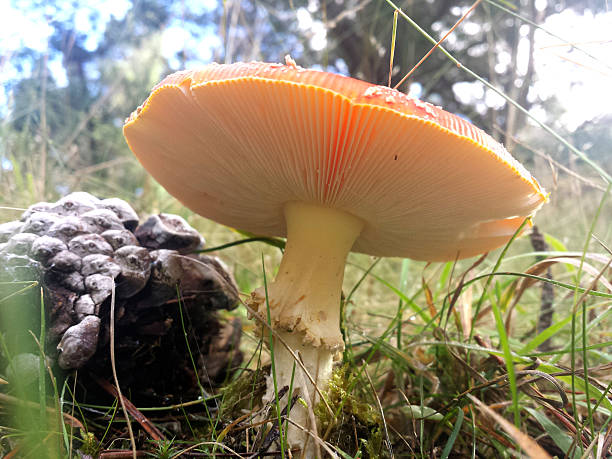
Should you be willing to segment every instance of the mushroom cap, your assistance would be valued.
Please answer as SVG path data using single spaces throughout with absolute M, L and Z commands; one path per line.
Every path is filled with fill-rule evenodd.
M 132 151 L 158 182 L 193 211 L 226 225 L 267 236 L 286 236 L 283 206 L 288 201 L 302 201 L 339 209 L 361 218 L 366 224 L 351 250 L 379 256 L 399 256 L 428 261 L 452 260 L 486 252 L 507 242 L 526 217 L 531 215 L 548 197 L 535 179 L 498 142 L 466 120 L 393 89 L 334 74 L 300 68 L 288 58 L 287 65 L 263 63 L 210 64 L 203 69 L 173 73 L 156 86 L 146 101 L 126 121 L 123 132 Z

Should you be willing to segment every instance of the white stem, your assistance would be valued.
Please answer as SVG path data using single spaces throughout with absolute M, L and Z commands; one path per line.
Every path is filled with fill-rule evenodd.
M 265 290 L 261 288 L 254 292 L 251 305 L 263 321 L 268 321 L 268 306 L 271 326 L 294 352 L 300 355 L 306 368 L 320 390 L 324 390 L 331 375 L 334 354 L 344 347 L 339 325 L 339 313 L 342 283 L 347 255 L 363 227 L 363 222 L 354 216 L 339 210 L 298 202 L 292 202 L 285 205 L 285 215 L 287 226 L 287 242 L 283 258 L 275 281 L 267 286 L 267 303 Z M 314 426 L 310 426 L 308 413 L 320 399 L 316 390 L 292 355 L 279 340 L 274 338 L 274 355 L 277 389 L 290 385 L 294 364 L 293 394 L 308 395 L 306 402 L 308 408 L 297 402 L 290 414 L 291 420 L 314 431 Z M 294 427 L 289 427 L 289 443 L 295 446 L 304 446 L 307 435 Z M 272 376 L 270 376 L 265 400 L 272 400 L 275 396 Z M 313 447 L 307 447 L 305 457 L 314 457 Z

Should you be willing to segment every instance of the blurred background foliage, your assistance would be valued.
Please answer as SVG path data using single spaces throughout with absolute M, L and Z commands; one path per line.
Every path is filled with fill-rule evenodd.
M 51 29 L 45 49 L 0 49 L 3 88 L 6 104 L 0 113 L 2 204 L 25 205 L 30 202 L 85 187 L 104 195 L 121 194 L 133 199 L 145 185 L 145 174 L 133 161 L 120 132 L 123 119 L 147 96 L 151 87 L 169 72 L 210 61 L 229 62 L 244 60 L 280 61 L 289 53 L 301 65 L 343 73 L 375 83 L 387 84 L 393 9 L 384 1 L 273 1 L 175 2 L 156 0 L 138 0 L 120 5 L 124 11 L 107 11 L 104 18 L 96 2 L 55 2 L 21 1 L 12 4 Z M 565 108 L 560 93 L 544 98 L 530 89 L 539 76 L 535 74 L 535 29 L 490 3 L 482 3 L 444 45 L 469 68 L 488 80 L 526 108 L 544 107 L 553 126 L 563 131 L 565 126 L 554 122 Z M 458 88 L 472 79 L 439 52 L 434 52 L 402 89 L 470 119 L 526 159 L 526 155 L 514 146 L 513 137 L 525 130 L 525 119 L 514 107 L 484 91 L 481 98 L 464 96 Z M 450 28 L 471 2 L 456 0 L 398 2 L 398 6 L 416 22 L 438 38 Z M 572 8 L 578 14 L 604 12 L 606 2 L 590 1 L 539 2 L 525 0 L 502 4 L 506 8 L 540 25 L 550 16 Z M 396 83 L 431 46 L 420 33 L 399 18 L 393 79 Z M 606 143 L 611 139 L 610 118 L 585 122 L 569 134 L 580 148 L 588 144 L 594 158 L 604 159 Z M 537 146 L 550 153 L 560 149 L 547 137 Z M 87 17 L 90 30 L 82 30 L 83 15 Z M 7 171 L 20 171 L 17 177 Z
M 236 237 L 233 233 L 196 220 L 148 176 L 132 156 L 121 134 L 122 121 L 146 98 L 151 88 L 169 72 L 214 61 L 227 62 L 256 60 L 281 62 L 288 53 L 301 65 L 342 73 L 379 84 L 387 84 L 394 8 L 384 0 L 205 1 L 117 0 L 112 2 L 40 1 L 7 1 L 7 11 L 17 11 L 40 31 L 23 30 L 21 35 L 0 40 L 0 206 L 23 208 L 38 200 L 54 200 L 73 190 L 85 190 L 102 197 L 117 196 L 128 200 L 140 214 L 164 211 L 182 213 L 218 245 Z M 544 121 L 606 169 L 612 164 L 609 146 L 612 139 L 612 115 L 588 115 L 587 107 L 597 101 L 585 99 L 583 107 L 566 103 L 567 94 L 538 72 L 538 58 L 551 56 L 542 50 L 537 37 L 551 37 L 529 23 L 554 25 L 554 18 L 563 17 L 568 30 L 583 17 L 596 21 L 606 13 L 606 2 L 590 0 L 547 1 L 543 0 L 483 1 L 443 44 L 466 67 L 474 71 Z M 572 241 L 573 234 L 584 234 L 597 203 L 606 184 L 563 145 L 436 50 L 399 89 L 468 118 L 507 146 L 551 192 L 551 202 L 539 214 L 539 223 L 554 225 L 554 233 L 573 249 L 582 248 L 582 238 Z M 464 0 L 398 1 L 397 6 L 437 39 L 443 36 L 472 3 Z M 589 58 L 611 43 L 570 44 L 554 39 L 563 54 L 552 58 L 566 64 L 558 79 L 579 80 L 585 74 L 612 72 L 606 61 Z M 399 17 L 392 79 L 395 85 L 432 46 L 421 33 Z M 1 221 L 16 219 L 20 213 L 4 209 L 0 214 Z M 577 206 L 584 215 L 583 219 L 575 218 Z M 34 44 L 27 36 L 43 37 Z M 259 250 L 252 252 L 257 261 Z

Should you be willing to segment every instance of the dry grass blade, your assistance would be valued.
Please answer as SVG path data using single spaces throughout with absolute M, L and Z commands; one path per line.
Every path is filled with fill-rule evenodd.
M 429 311 L 431 317 L 436 317 L 437 313 L 433 300 L 433 294 L 426 281 L 424 277 L 422 277 L 422 286 L 425 296 L 425 298 Z
M 579 306 L 586 300 L 588 293 L 596 288 L 596 286 L 612 263 L 612 257 L 605 266 L 601 270 L 598 274 L 593 280 L 588 288 L 584 292 L 578 300 L 575 305 L 573 309 L 573 314 L 577 311 Z
M 547 259 L 533 266 L 534 268 L 541 263 L 546 267 L 547 263 L 549 265 L 556 263 L 563 263 L 578 267 L 581 265 L 580 260 L 569 257 L 557 257 L 555 258 Z M 599 273 L 599 269 L 587 263 L 582 263 L 582 269 L 595 278 Z M 612 285 L 605 277 L 601 277 L 600 281 L 608 290 L 612 292 Z M 523 279 L 527 281 L 527 278 Z
M 171 457 L 173 459 L 180 457 L 185 454 L 201 446 L 212 446 L 220 448 L 231 453 L 230 457 L 234 457 L 243 458 L 243 456 L 239 454 L 231 448 L 221 443 L 217 442 L 202 442 L 191 446 Z M 222 456 L 217 454 L 209 456 L 211 457 Z
M 396 9 L 393 15 L 393 20 L 392 39 L 390 55 L 389 75 L 388 80 L 388 87 L 391 87 L 391 82 L 393 70 L 393 66 L 395 49 L 396 39 L 397 25 L 398 13 Z
M 453 290 L 448 309 L 447 314 L 446 321 L 453 310 L 455 305 L 463 291 L 464 284 L 468 275 L 471 271 L 482 263 L 487 257 L 488 253 L 485 253 L 480 257 L 470 266 L 463 272 L 455 289 Z M 447 299 L 450 294 L 447 295 Z M 471 329 L 470 332 L 471 335 Z
M 559 263 L 569 264 L 580 268 L 581 264 L 577 254 L 576 257 L 570 256 L 550 258 L 536 263 L 529 267 L 524 274 L 539 276 L 546 272 L 552 265 Z M 512 303 L 509 307 L 506 322 L 506 330 L 509 330 L 510 326 L 511 313 L 518 302 L 526 290 L 540 280 L 528 277 L 524 277 L 514 281 L 508 288 L 509 291 L 515 290 Z M 608 290 L 612 292 L 612 285 L 602 274 L 610 263 L 610 260 L 601 260 L 607 263 L 602 271 L 587 263 L 582 263 L 582 269 L 594 278 L 592 287 L 589 290 L 593 289 L 597 282 L 601 282 Z
M 391 458 L 394 458 L 393 450 L 391 441 L 389 435 L 382 405 L 368 372 L 367 373 L 367 368 L 364 368 L 364 374 L 365 374 L 374 397 L 376 401 L 378 410 L 381 417 L 382 422 L 385 435 L 385 442 L 386 446 Z
M 571 265 L 576 267 L 580 267 L 580 260 L 576 257 L 566 257 L 560 257 L 550 258 L 536 263 L 527 269 L 524 273 L 538 276 L 547 270 L 551 266 L 557 263 L 562 263 Z M 525 289 L 539 281 L 532 278 L 521 278 L 517 290 L 516 296 L 519 298 L 523 293 Z M 600 270 L 585 262 L 582 269 L 594 277 L 598 275 Z M 608 290 L 612 291 L 612 284 L 607 279 L 603 278 L 599 280 Z M 608 260 L 603 261 L 607 262 Z
M 396 85 L 393 89 L 396 89 L 407 80 L 422 63 L 438 48 L 441 43 L 445 41 L 448 36 L 453 32 L 460 23 L 464 21 L 467 16 L 475 9 L 482 0 L 477 0 L 462 16 L 451 28 L 429 51 Z
M 304 427 L 296 423 L 288 417 L 287 421 L 294 426 L 299 429 L 306 433 L 319 445 L 328 453 L 330 457 L 334 459 L 338 459 L 338 455 L 331 449 L 327 442 L 323 441 L 320 437 Z
M 552 459 L 550 455 L 533 439 L 515 427 L 515 426 L 475 397 L 467 393 L 467 396 L 476 406 L 482 413 L 494 419 L 517 443 L 521 448 L 530 458 L 537 459 Z
M 460 321 L 463 337 L 466 341 L 469 339 L 471 328 L 472 330 L 472 318 L 473 290 L 472 285 L 469 285 L 461 294 L 458 299 L 457 306 L 458 312 L 459 310 Z M 470 278 L 466 279 L 470 281 Z
M 562 401 L 559 407 L 564 407 L 569 405 L 569 400 L 561 384 L 552 376 L 546 373 L 536 370 L 523 370 L 517 372 L 517 377 L 520 378 L 527 375 L 533 376 L 533 378 L 523 380 L 519 382 L 518 387 L 524 390 L 527 395 L 533 395 L 527 392 L 528 385 L 536 382 L 540 379 L 544 379 L 556 389 Z M 536 394 L 538 399 L 545 400 L 549 403 L 553 404 L 553 402 L 558 404 L 559 402 L 549 400 L 541 397 L 540 394 Z
M 605 192 L 606 188 L 583 176 L 569 168 L 560 162 L 552 158 L 549 154 L 534 148 L 513 135 L 511 140 L 515 143 L 528 150 L 538 156 L 545 159 L 549 164 L 561 170 L 592 188 Z M 501 132 L 501 128 L 497 127 L 496 126 Z
M 612 449 L 612 422 L 608 427 L 604 437 L 603 440 L 603 446 L 602 450 L 604 451 L 608 451 Z
M 607 432 L 606 433 L 604 437 L 603 435 L 603 444 L 601 450 L 602 452 L 609 451 L 612 447 L 612 423 L 608 428 Z M 602 453 L 602 458 L 604 457 Z M 601 434 L 600 437 L 601 439 Z
M 229 424 L 221 431 L 217 437 L 217 441 L 222 442 L 226 435 L 236 427 L 243 421 L 248 418 L 253 416 L 253 412 L 248 412 L 234 420 Z M 248 426 L 244 428 L 247 428 L 251 426 Z
M 137 457 L 137 452 L 136 443 L 131 424 L 128 411 L 127 412 L 125 401 L 122 395 L 119 383 L 116 369 L 115 350 L 115 284 L 113 281 L 111 293 L 110 316 L 110 356 L 112 372 L 118 398 L 125 416 L 129 435 L 132 446 L 132 450 L 134 459 Z

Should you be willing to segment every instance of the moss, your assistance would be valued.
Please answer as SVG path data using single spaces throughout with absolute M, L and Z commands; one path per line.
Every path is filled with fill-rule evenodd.
M 265 376 L 267 372 L 265 367 L 254 371 L 243 370 L 238 377 L 224 387 L 218 401 L 219 405 L 218 412 L 213 415 L 213 422 L 206 422 L 199 427 L 192 427 L 196 437 L 204 441 L 213 441 L 218 442 L 238 452 L 246 452 L 246 436 L 250 430 L 242 428 L 236 428 L 235 422 L 246 413 L 259 408 L 262 396 L 265 392 L 266 384 Z M 219 452 L 216 446 L 211 451 Z
M 81 444 L 80 450 L 84 455 L 93 457 L 97 457 L 98 453 L 100 449 L 100 445 L 93 433 L 89 432 L 81 432 L 82 446 Z
M 326 440 L 353 457 L 361 449 L 362 458 L 376 458 L 383 457 L 382 445 L 383 439 L 380 415 L 371 402 L 360 399 L 356 395 L 349 393 L 348 367 L 343 367 L 333 372 L 327 391 L 324 394 L 334 412 L 339 412 L 338 419 L 334 420 L 323 403 L 319 403 L 314 409 L 320 427 L 319 434 L 322 436 L 329 430 Z M 245 372 L 238 378 L 224 388 L 219 410 L 219 417 L 224 427 L 229 425 L 245 413 L 257 407 L 266 387 L 265 375 L 270 371 L 268 366 L 252 372 Z M 234 432 L 230 432 L 223 438 L 222 442 L 236 450 L 244 448 L 246 430 L 238 429 Z M 222 426 L 217 426 L 217 433 L 222 430 Z
M 265 375 L 267 374 L 266 367 L 251 372 L 246 370 L 237 378 L 224 388 L 219 409 L 219 415 L 222 420 L 226 422 L 230 422 L 239 417 L 245 412 L 242 410 L 250 410 L 257 407 L 258 402 L 265 393 L 266 385 Z
M 324 435 L 329 431 L 326 439 L 349 455 L 354 456 L 361 449 L 364 458 L 382 457 L 382 424 L 380 415 L 371 403 L 358 398 L 354 393 L 349 392 L 348 366 L 344 366 L 334 371 L 324 395 L 334 413 L 339 413 L 336 420 L 331 416 L 325 404 L 321 402 L 315 406 L 314 411 L 320 426 L 320 435 Z

